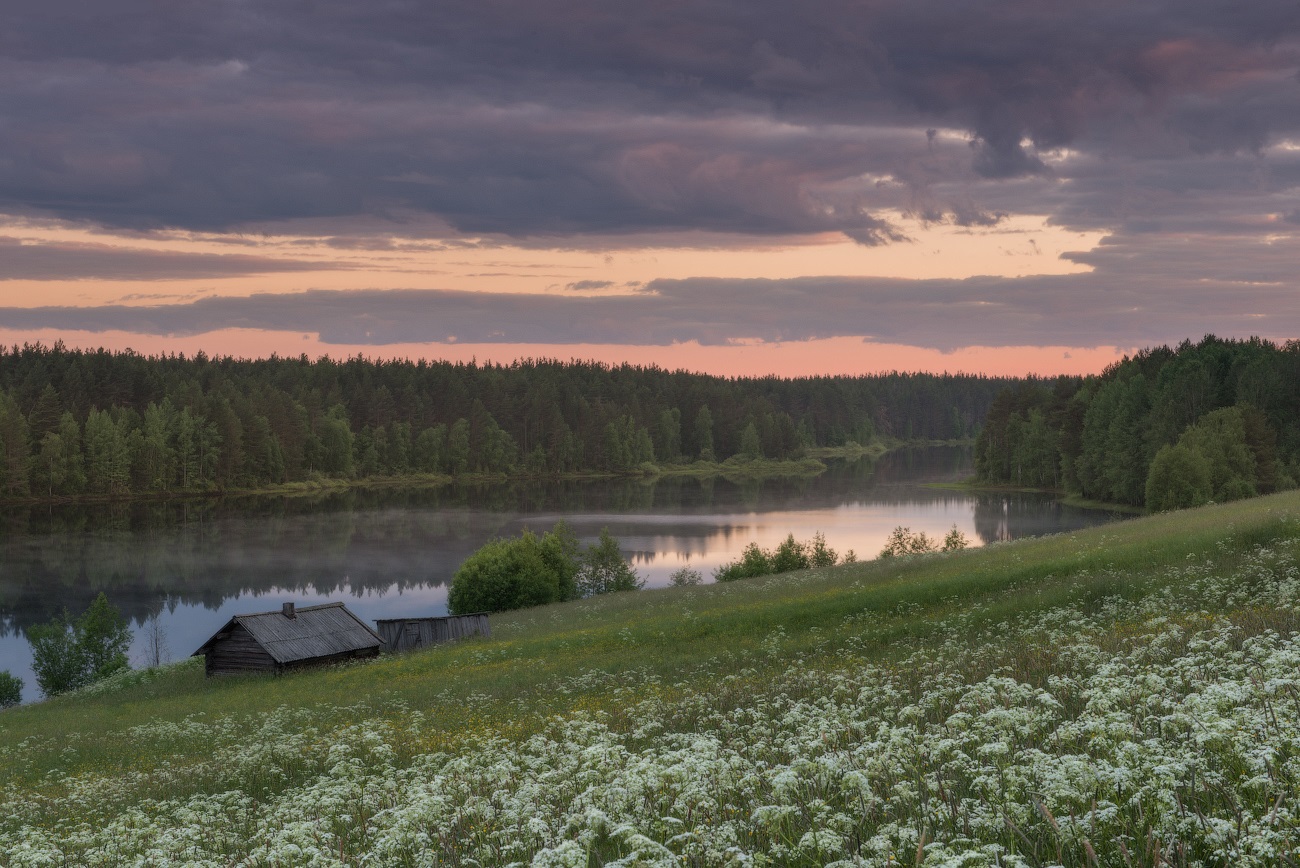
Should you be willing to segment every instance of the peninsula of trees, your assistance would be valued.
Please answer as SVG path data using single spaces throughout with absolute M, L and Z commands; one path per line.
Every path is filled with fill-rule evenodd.
M 298 481 L 411 475 L 629 473 L 702 460 L 798 458 L 810 447 L 864 444 L 881 437 L 914 440 L 966 439 L 974 436 L 996 393 L 1017 381 L 977 376 L 917 374 L 803 378 L 725 378 L 650 367 L 542 360 L 495 364 L 291 358 L 245 359 L 72 350 L 58 345 L 0 348 L 0 498 L 118 496 L 251 489 Z
M 1148 349 L 1107 368 L 1099 377 L 1025 381 L 997 395 L 975 446 L 978 477 L 984 482 L 1067 490 L 1090 499 L 1164 510 L 1232 500 L 1296 486 L 1300 476 L 1300 340 L 1280 346 L 1261 339 L 1223 340 L 1210 335 L 1198 343 Z

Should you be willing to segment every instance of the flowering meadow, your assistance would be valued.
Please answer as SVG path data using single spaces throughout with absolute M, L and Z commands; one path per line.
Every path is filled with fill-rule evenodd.
M 127 676 L 82 695 L 0 715 L 0 865 L 626 866 L 893 865 L 953 866 L 1290 865 L 1300 860 L 1300 499 L 1293 496 L 1134 522 L 1042 541 L 777 576 L 724 586 L 674 589 L 526 612 L 495 629 L 502 638 L 319 674 L 243 682 L 266 708 L 249 708 L 237 681 L 210 687 L 187 665 Z M 415 687 L 442 654 L 466 680 Z M 735 617 L 734 635 L 710 629 Z

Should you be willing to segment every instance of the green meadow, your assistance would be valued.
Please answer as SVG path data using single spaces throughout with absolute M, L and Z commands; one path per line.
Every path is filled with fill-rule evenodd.
M 1300 861 L 1300 494 L 1292 492 L 950 554 L 873 561 L 714 585 L 624 593 L 492 616 L 493 636 L 402 656 L 279 677 L 205 679 L 196 660 L 126 674 L 72 695 L 0 713 L 0 865 L 1274 865 Z

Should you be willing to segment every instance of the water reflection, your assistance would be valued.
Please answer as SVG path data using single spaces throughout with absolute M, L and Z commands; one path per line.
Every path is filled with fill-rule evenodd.
M 982 544 L 1061 532 L 1098 523 L 1095 519 L 1100 511 L 1064 505 L 1059 501 L 1044 498 L 1040 495 L 1016 492 L 995 494 L 981 493 L 974 495 L 973 521 L 975 533 Z M 1099 513 L 1111 519 L 1123 517 L 1117 514 Z
M 737 557 L 750 541 L 773 547 L 790 532 L 805 540 L 820 530 L 837 550 L 855 549 L 860 559 L 873 557 L 897 524 L 940 536 L 954 524 L 980 543 L 1065 530 L 1109 520 L 1108 514 L 1065 507 L 1047 497 L 1029 494 L 990 495 L 921 487 L 922 482 L 959 479 L 970 473 L 969 450 L 939 447 L 895 452 L 880 460 L 839 461 L 822 476 L 806 478 L 610 480 L 415 489 L 344 490 L 300 496 L 78 507 L 43 507 L 0 512 L 0 666 L 27 680 L 29 699 L 35 695 L 24 631 L 63 609 L 81 612 L 101 589 L 137 626 L 158 615 L 174 656 L 187 655 L 231 614 L 278 607 L 284 597 L 307 603 L 343 599 L 364 619 L 445 612 L 446 583 L 464 558 L 492 537 L 513 535 L 526 527 L 541 532 L 563 517 L 586 542 L 607 526 L 651 586 L 666 584 L 670 573 L 686 563 L 708 575 L 720 564 Z

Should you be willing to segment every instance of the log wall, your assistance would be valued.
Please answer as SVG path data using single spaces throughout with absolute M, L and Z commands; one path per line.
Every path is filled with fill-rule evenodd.
M 377 631 L 384 640 L 384 650 L 391 652 L 403 652 L 477 635 L 487 637 L 491 635 L 488 613 L 476 613 L 470 615 L 423 618 L 377 620 Z
M 276 661 L 241 625 L 235 624 L 229 632 L 219 635 L 205 653 L 205 671 L 208 676 L 253 672 L 275 672 L 278 668 Z

